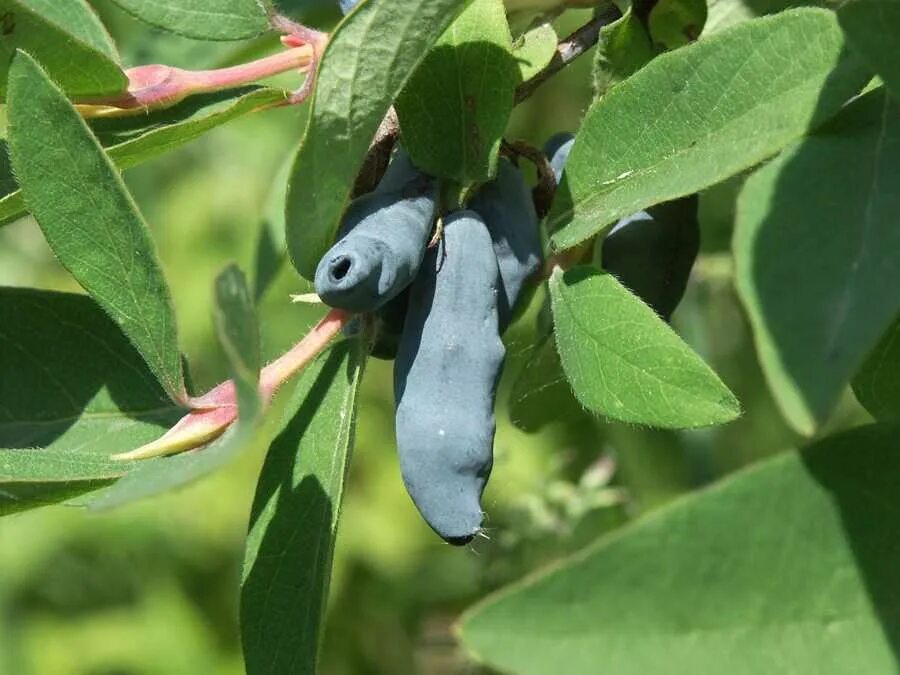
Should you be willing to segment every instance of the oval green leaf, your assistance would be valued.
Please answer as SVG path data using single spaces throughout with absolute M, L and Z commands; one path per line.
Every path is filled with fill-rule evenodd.
M 487 181 L 495 173 L 501 138 L 512 110 L 515 88 L 519 81 L 519 69 L 511 52 L 512 44 L 502 0 L 473 0 L 438 40 L 408 82 L 396 103 L 404 145 L 418 168 L 430 174 L 455 181 L 463 185 Z
M 664 428 L 692 428 L 728 422 L 740 416 L 739 402 L 712 370 L 700 359 L 654 311 L 620 284 L 614 276 L 590 267 L 578 267 L 566 272 L 556 269 L 549 281 L 557 347 L 565 374 L 578 400 L 590 410 L 614 419 Z
M 605 95 L 591 107 L 580 130 L 548 218 L 552 247 L 566 250 L 603 230 L 617 219 L 657 203 L 694 193 L 760 162 L 834 114 L 871 77 L 868 71 L 847 55 L 843 35 L 832 12 L 814 9 L 799 9 L 741 24 L 713 37 L 660 56 Z

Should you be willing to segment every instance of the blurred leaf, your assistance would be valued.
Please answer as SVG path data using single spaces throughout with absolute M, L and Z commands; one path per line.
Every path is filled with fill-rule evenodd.
M 895 97 L 900 97 L 900 0 L 852 0 L 842 5 L 838 12 L 838 18 L 850 45 L 884 80 Z
M 509 410 L 511 420 L 516 427 L 527 432 L 535 432 L 547 424 L 572 422 L 584 417 L 586 413 L 575 397 L 565 376 L 552 333 L 539 339 L 532 349 L 524 365 L 515 380 L 510 393 Z
M 137 18 L 159 28 L 192 38 L 204 40 L 240 40 L 254 37 L 266 31 L 269 27 L 266 12 L 260 0 L 113 0 L 117 5 Z
M 690 428 L 724 423 L 735 419 L 740 413 L 739 402 L 717 376 L 674 332 L 654 311 L 626 289 L 612 275 L 584 265 L 565 272 L 557 269 L 549 280 L 557 346 L 565 373 L 578 400 L 589 409 L 614 419 L 665 428 Z
M 487 181 L 495 172 L 501 138 L 512 110 L 515 87 L 519 80 L 519 71 L 511 52 L 511 39 L 502 0 L 472 0 L 438 40 L 409 80 L 396 102 L 404 145 L 418 168 L 430 174 L 467 184 Z
M 826 419 L 851 378 L 900 309 L 900 296 L 885 290 L 900 287 L 900 106 L 881 88 L 856 100 L 828 125 L 787 150 L 748 179 L 739 197 L 734 244 L 737 286 L 752 323 L 763 369 L 778 403 L 793 427 L 809 435 Z
M 556 53 L 558 38 L 551 24 L 544 23 L 522 35 L 514 42 L 512 55 L 518 66 L 519 72 L 519 80 L 523 82 L 529 80 L 549 64 Z
M 316 91 L 303 143 L 298 151 L 291 175 L 286 206 L 286 225 L 288 248 L 294 264 L 305 278 L 312 279 L 320 258 L 331 245 L 357 174 L 379 125 L 409 76 L 464 4 L 463 0 L 363 0 L 333 32 L 318 69 Z
M 354 435 L 357 393 L 364 359 L 361 342 L 347 340 L 309 366 L 301 378 L 285 416 L 285 428 L 273 442 L 262 470 L 253 506 L 244 565 L 241 599 L 241 632 L 248 675 L 316 672 L 339 513 Z
M 134 470 L 110 487 L 90 498 L 89 503 L 92 510 L 110 509 L 185 486 L 227 465 L 251 443 L 261 421 L 263 403 L 258 389 L 260 361 L 258 324 L 250 293 L 243 273 L 235 265 L 230 265 L 216 278 L 214 316 L 218 339 L 227 358 L 231 380 L 235 382 L 238 405 L 238 418 L 223 435 L 206 446 L 170 457 L 162 457 L 138 462 Z
M 0 0 L 0 96 L 6 96 L 8 86 L 7 77 L 11 61 L 17 49 L 27 51 L 45 67 L 55 82 L 62 86 L 68 95 L 112 95 L 124 92 L 129 81 L 113 56 L 82 41 L 70 32 L 69 22 L 84 29 L 84 12 L 90 12 L 81 2 L 58 3 L 43 15 L 47 9 L 44 2 L 26 2 L 22 0 Z M 64 18 L 67 22 L 64 27 L 56 22 Z M 83 31 L 75 28 L 76 35 Z
M 595 92 L 597 96 L 602 96 L 612 87 L 636 72 L 650 61 L 657 54 L 649 35 L 641 20 L 629 9 L 616 21 L 602 28 L 594 59 L 593 74 Z
M 63 3 L 58 0 L 19 0 L 21 4 L 31 9 L 38 15 L 54 23 L 61 29 L 97 51 L 102 53 L 110 59 L 118 63 L 120 59 L 114 43 L 111 37 L 97 15 L 85 0 L 67 0 Z
M 10 69 L 8 106 L 10 154 L 27 203 L 55 255 L 128 336 L 173 399 L 182 401 L 186 396 L 174 317 L 168 290 L 149 231 L 117 171 L 77 112 L 31 57 L 19 51 Z
M 707 18 L 707 9 L 706 0 L 661 0 L 652 6 L 649 17 L 649 28 L 653 41 L 662 45 L 671 50 L 688 44 L 698 39 L 701 33 Z
M 213 314 L 218 339 L 229 364 L 229 373 L 235 386 L 240 417 L 252 422 L 261 414 L 262 402 L 259 391 L 260 345 L 258 322 L 251 295 L 243 272 L 232 263 L 215 280 L 215 302 Z
M 253 87 L 191 97 L 171 108 L 149 112 L 138 117 L 92 119 L 91 128 L 119 170 L 125 170 L 178 148 L 217 127 L 244 115 L 258 111 L 285 98 L 284 90 Z M 0 226 L 13 222 L 28 212 L 9 165 L 0 165 Z
M 0 360 L 4 364 L 0 386 L 0 511 L 33 507 L 96 488 L 130 470 L 135 463 L 111 461 L 109 455 L 135 448 L 158 437 L 183 414 L 168 398 L 129 341 L 98 306 L 87 296 L 24 289 L 0 288 Z
M 498 593 L 470 611 L 462 620 L 462 639 L 478 659 L 506 672 L 544 674 L 549 672 L 638 674 L 751 673 L 890 673 L 897 668 L 892 641 L 900 626 L 895 608 L 900 598 L 894 576 L 899 563 L 896 476 L 900 468 L 900 426 L 872 425 L 829 437 L 800 453 L 790 452 L 739 473 L 711 488 L 682 499 L 602 539 L 565 562 Z
M 272 182 L 263 213 L 263 220 L 257 240 L 253 279 L 254 297 L 258 302 L 274 281 L 287 260 L 284 220 L 284 207 L 287 189 L 287 183 L 294 157 L 290 156 L 282 164 Z
M 695 192 L 756 164 L 835 113 L 842 104 L 863 86 L 870 75 L 846 55 L 843 37 L 832 12 L 804 8 L 742 24 L 714 37 L 660 56 L 594 103 L 589 111 L 576 140 L 548 219 L 552 245 L 557 250 L 569 248 L 600 232 L 612 222 L 654 204 Z
M 900 418 L 900 318 L 886 332 L 880 341 L 868 356 L 862 367 L 852 381 L 853 389 L 857 399 L 873 417 L 879 420 L 890 420 Z

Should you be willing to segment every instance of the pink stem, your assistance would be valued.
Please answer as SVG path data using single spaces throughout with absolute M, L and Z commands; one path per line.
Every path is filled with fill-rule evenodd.
M 332 309 L 294 347 L 274 361 L 263 368 L 260 374 L 260 393 L 266 402 L 270 401 L 278 387 L 295 374 L 316 357 L 341 331 L 354 315 L 342 310 Z M 202 396 L 190 398 L 190 407 L 195 410 L 202 410 L 214 408 L 236 406 L 236 395 L 233 381 L 229 380 L 220 384 Z
M 315 59 L 316 46 L 306 44 L 276 54 L 233 67 L 211 70 L 192 71 L 159 64 L 139 66 L 126 71 L 129 81 L 128 93 L 115 97 L 79 101 L 85 116 L 108 114 L 115 110 L 139 111 L 172 105 L 193 94 L 213 92 L 245 85 L 274 75 L 293 70 L 308 71 Z

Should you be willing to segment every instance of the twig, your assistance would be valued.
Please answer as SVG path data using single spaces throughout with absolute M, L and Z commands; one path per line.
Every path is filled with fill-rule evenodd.
M 614 4 L 610 4 L 598 11 L 596 15 L 589 21 L 560 42 L 557 47 L 556 53 L 548 65 L 533 77 L 520 85 L 516 90 L 515 99 L 516 104 L 520 103 L 531 96 L 538 87 L 591 48 L 598 42 L 601 29 L 620 18 L 622 14 Z
M 501 149 L 513 155 L 525 157 L 536 167 L 538 178 L 538 182 L 532 191 L 532 197 L 538 217 L 542 218 L 548 213 L 557 185 L 554 172 L 545 154 L 540 150 L 521 140 L 512 140 L 504 139 Z
M 372 142 L 355 181 L 352 193 L 354 198 L 374 190 L 387 168 L 393 148 L 399 136 L 399 122 L 393 105 L 381 123 Z

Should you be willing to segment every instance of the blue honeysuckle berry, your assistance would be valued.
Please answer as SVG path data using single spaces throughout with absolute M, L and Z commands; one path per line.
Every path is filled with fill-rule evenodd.
M 397 444 L 402 475 L 408 492 L 424 519 L 443 538 L 453 545 L 467 544 L 480 530 L 483 520 L 480 499 L 492 467 L 492 455 L 495 426 L 493 406 L 505 351 L 499 335 L 497 302 L 501 277 L 486 224 L 474 211 L 459 211 L 446 218 L 441 243 L 428 251 L 421 270 L 410 289 L 409 306 L 394 369 Z
M 492 239 L 502 282 L 502 292 L 499 299 L 499 310 L 501 334 L 508 325 L 517 307 L 524 284 L 540 267 L 542 262 L 541 241 L 537 216 L 529 187 L 519 169 L 506 159 L 500 158 L 497 177 L 483 186 L 468 206 L 480 215 L 487 225 Z
M 437 182 L 414 168 L 403 153 L 392 162 L 378 189 L 353 201 L 344 215 L 338 240 L 319 262 L 315 278 L 316 292 L 323 301 L 330 306 L 354 312 L 368 312 L 376 310 L 401 293 L 416 275 L 432 231 L 438 196 Z

